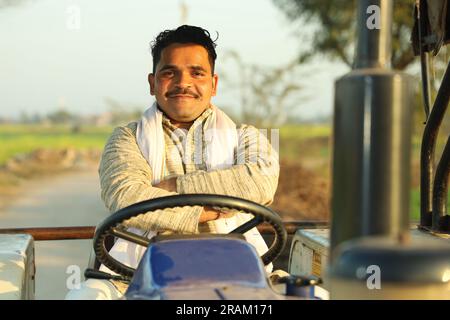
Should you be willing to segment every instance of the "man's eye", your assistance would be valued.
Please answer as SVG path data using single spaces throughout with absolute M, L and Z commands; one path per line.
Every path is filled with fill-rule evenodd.
M 194 76 L 199 77 L 204 75 L 204 73 L 199 71 L 197 71 L 193 73 Z
M 161 75 L 166 76 L 173 76 L 174 72 L 172 71 L 165 71 L 161 73 L 163 74 Z

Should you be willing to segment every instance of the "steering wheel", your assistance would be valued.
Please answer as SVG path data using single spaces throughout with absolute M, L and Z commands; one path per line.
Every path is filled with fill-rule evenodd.
M 253 214 L 254 218 L 233 230 L 229 233 L 238 233 L 243 234 L 260 224 L 264 222 L 269 223 L 274 230 L 275 236 L 267 252 L 260 257 L 266 266 L 280 255 L 286 244 L 287 240 L 287 233 L 280 217 L 271 209 L 251 201 L 235 197 L 221 195 L 205 194 L 183 194 L 157 198 L 144 201 L 129 206 L 118 211 L 107 218 L 98 226 L 95 232 L 93 244 L 95 253 L 99 261 L 111 270 L 126 277 L 132 277 L 134 273 L 135 269 L 123 264 L 111 256 L 105 246 L 105 239 L 109 236 L 114 236 L 147 247 L 152 241 L 144 236 L 139 235 L 128 231 L 120 224 L 126 220 L 160 209 L 188 206 L 203 206 L 220 207 L 241 210 L 245 212 Z

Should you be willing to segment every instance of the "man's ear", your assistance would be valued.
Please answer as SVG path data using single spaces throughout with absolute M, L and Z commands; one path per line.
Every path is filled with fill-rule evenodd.
M 154 91 L 155 87 L 155 77 L 153 73 L 150 73 L 148 76 L 148 80 L 150 87 L 150 91 L 151 95 L 155 95 Z
M 213 88 L 212 89 L 212 96 L 215 96 L 217 91 L 218 81 L 218 75 L 216 74 L 214 74 L 212 78 L 212 84 Z

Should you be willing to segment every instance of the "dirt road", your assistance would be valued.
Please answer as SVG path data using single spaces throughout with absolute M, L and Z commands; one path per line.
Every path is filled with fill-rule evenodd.
M 96 225 L 108 214 L 100 198 L 98 176 L 95 168 L 88 168 L 81 171 L 45 178 L 36 179 L 25 184 L 22 189 L 23 193 L 10 205 L 0 212 L 0 228 L 9 227 L 30 227 Z M 91 240 L 67 240 L 65 241 L 40 241 L 35 243 L 36 279 L 36 299 L 64 299 L 67 289 L 66 283 L 69 276 L 76 274 L 78 267 L 82 275 L 87 265 L 91 246 Z

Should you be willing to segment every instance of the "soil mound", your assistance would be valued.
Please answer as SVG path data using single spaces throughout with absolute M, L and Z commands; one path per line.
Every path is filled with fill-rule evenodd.
M 329 185 L 329 181 L 323 178 L 318 176 L 310 170 L 304 168 L 301 164 L 284 161 L 280 162 L 280 177 L 277 191 L 271 208 L 278 212 L 282 218 L 286 221 L 305 219 L 306 220 L 325 220 L 329 219 L 329 202 L 330 198 Z

